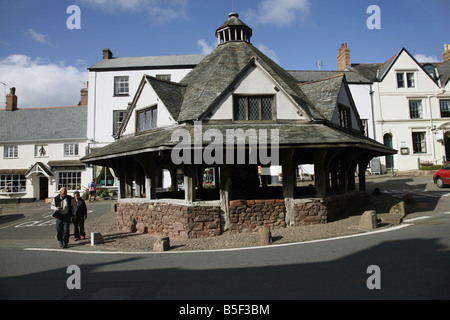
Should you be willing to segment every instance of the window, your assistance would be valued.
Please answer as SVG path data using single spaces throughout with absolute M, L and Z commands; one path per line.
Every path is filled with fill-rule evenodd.
M 442 118 L 446 117 L 450 117 L 450 100 L 440 100 L 440 104 L 441 116 Z
M 338 110 L 339 112 L 339 117 L 340 127 L 345 128 L 351 128 L 351 117 L 350 108 L 343 106 L 339 106 Z
M 415 86 L 415 82 L 414 73 L 412 72 L 409 72 L 405 73 L 397 73 L 397 87 L 400 88 L 405 88 L 405 74 L 406 76 L 406 84 L 408 88 L 414 88 Z
M 17 145 L 14 145 L 10 146 L 4 146 L 4 158 L 18 158 L 18 147 Z
M 114 77 L 114 94 L 115 96 L 128 95 L 129 93 L 129 77 L 127 76 L 117 76 L 119 77 Z
M 425 136 L 426 138 L 425 132 L 414 132 L 412 133 L 413 147 L 413 151 L 415 154 L 418 153 L 425 153 L 427 152 L 426 147 L 426 141 Z
M 66 187 L 68 191 L 69 190 L 81 190 L 81 172 L 59 172 L 58 175 L 58 190 L 63 187 Z
M 234 99 L 234 111 L 233 117 L 235 121 L 240 120 L 274 120 L 273 96 L 250 96 L 246 97 L 240 96 L 236 96 Z
M 78 150 L 78 144 L 64 144 L 64 156 L 77 156 L 79 155 Z
M 48 145 L 35 145 L 35 157 L 45 157 L 49 156 L 47 154 Z
M 415 87 L 414 74 L 415 73 L 409 73 L 405 74 L 407 75 L 407 84 L 408 88 L 413 88 Z
M 138 111 L 138 132 L 141 132 L 152 129 L 157 127 L 157 109 L 156 107 L 152 107 L 144 110 Z
M 115 110 L 117 111 L 113 111 L 113 135 L 116 135 L 124 119 L 126 112 L 126 110 Z
M 168 81 L 171 81 L 171 75 L 169 74 L 160 74 L 155 76 L 157 77 L 155 78 Z
M 26 179 L 24 175 L 0 175 L 0 193 L 13 193 L 26 192 Z
M 367 119 L 361 119 L 362 124 L 364 132 L 364 135 L 367 137 L 369 137 L 369 120 Z
M 410 115 L 410 119 L 421 119 L 423 118 L 422 105 L 422 101 L 420 100 L 410 100 L 409 103 Z

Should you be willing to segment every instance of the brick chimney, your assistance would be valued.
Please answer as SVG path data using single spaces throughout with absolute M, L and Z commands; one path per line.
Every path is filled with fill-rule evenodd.
M 17 90 L 13 87 L 11 88 L 10 89 L 10 94 L 7 95 L 6 100 L 6 111 L 13 111 L 17 110 L 17 103 L 18 99 L 16 95 L 15 94 L 15 90 Z
M 88 90 L 89 82 L 87 82 L 87 87 L 80 90 L 81 94 L 80 106 L 87 106 L 88 104 Z
M 111 49 L 106 48 L 104 49 L 103 50 L 103 59 L 112 59 L 113 55 L 113 53 L 109 50 Z
M 351 65 L 350 53 L 350 49 L 347 47 L 347 43 L 343 43 L 340 48 L 339 51 L 337 58 L 338 62 L 338 69 L 339 71 L 343 71 L 346 67 Z
M 445 62 L 449 60 L 450 60 L 450 44 L 444 44 L 444 46 L 443 61 Z

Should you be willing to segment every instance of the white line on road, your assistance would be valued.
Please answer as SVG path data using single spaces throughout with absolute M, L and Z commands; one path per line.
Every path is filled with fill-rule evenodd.
M 413 218 L 404 220 L 404 222 L 411 222 L 419 220 L 426 219 L 430 218 L 430 216 L 420 216 L 422 217 Z
M 314 240 L 302 242 L 289 243 L 283 244 L 253 247 L 233 248 L 206 250 L 178 251 L 152 252 L 136 252 L 114 251 L 85 251 L 65 249 L 39 248 L 26 248 L 22 250 L 29 251 L 36 251 L 59 252 L 69 253 L 90 254 L 113 254 L 134 255 L 157 254 L 171 254 L 194 253 L 226 252 L 227 251 L 253 250 L 258 249 L 268 249 L 272 248 L 290 246 L 308 244 L 329 241 L 345 239 L 356 237 L 365 236 L 381 233 L 393 231 L 405 228 L 414 225 L 412 224 L 404 224 L 379 230 L 368 232 L 356 234 L 325 239 Z

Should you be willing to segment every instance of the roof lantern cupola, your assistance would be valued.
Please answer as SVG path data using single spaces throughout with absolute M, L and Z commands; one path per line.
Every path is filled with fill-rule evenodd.
M 241 41 L 250 43 L 250 39 L 252 35 L 252 29 L 239 19 L 238 13 L 233 12 L 229 14 L 229 19 L 220 27 L 216 31 L 216 36 L 218 39 L 218 44 L 220 44 L 232 41 Z

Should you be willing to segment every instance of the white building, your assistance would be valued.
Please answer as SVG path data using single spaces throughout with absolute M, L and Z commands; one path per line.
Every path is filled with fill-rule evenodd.
M 0 202 L 18 202 L 40 200 L 57 195 L 61 187 L 67 187 L 69 192 L 84 191 L 87 187 L 92 175 L 89 169 L 78 160 L 86 155 L 87 143 L 86 135 L 87 105 L 82 106 L 47 108 L 33 108 L 21 109 L 17 107 L 18 100 L 14 87 L 7 96 L 6 109 L 0 111 L 0 149 L 2 153 L 0 157 Z
M 450 159 L 450 94 L 449 90 L 450 68 L 450 46 L 446 44 L 443 56 L 444 62 L 428 63 L 420 63 L 404 48 L 384 63 L 351 63 L 350 56 L 350 49 L 344 43 L 339 51 L 338 60 L 339 70 L 344 72 L 348 78 L 355 73 L 368 81 L 359 83 L 349 81 L 349 85 L 362 121 L 365 122 L 368 136 L 399 151 L 397 154 L 381 158 L 381 172 L 417 170 L 420 165 L 441 164 Z
M 193 55 L 156 56 L 140 57 L 114 57 L 110 49 L 103 49 L 103 59 L 89 68 L 89 94 L 87 128 L 87 137 L 89 141 L 89 152 L 115 141 L 115 136 L 122 122 L 128 106 L 132 101 L 144 74 L 164 80 L 178 82 L 196 66 L 206 55 L 201 54 Z M 98 184 L 110 186 L 115 184 L 114 171 L 94 165 L 94 177 Z
M 374 94 L 374 107 L 377 136 L 377 140 L 400 151 L 396 155 L 385 157 L 384 163 L 388 169 L 392 169 L 400 171 L 417 170 L 420 165 L 441 164 L 450 159 L 450 62 L 448 58 L 450 51 L 447 44 L 443 63 L 418 63 L 404 47 L 392 58 L 378 68 L 373 88 Z

